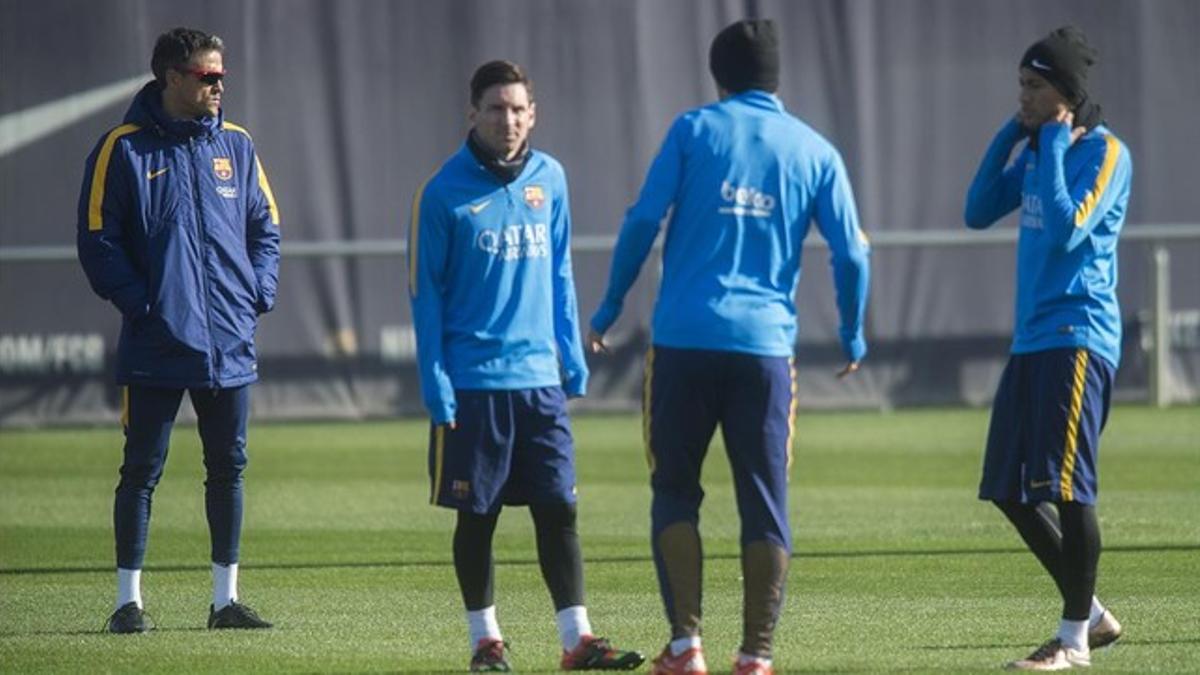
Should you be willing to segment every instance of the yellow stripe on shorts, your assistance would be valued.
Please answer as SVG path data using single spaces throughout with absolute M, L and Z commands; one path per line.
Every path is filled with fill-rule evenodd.
M 1066 437 L 1060 476 L 1060 490 L 1061 500 L 1065 502 L 1073 502 L 1073 473 L 1076 463 L 1078 440 L 1078 430 L 1082 412 L 1083 392 L 1084 392 L 1089 354 L 1087 350 L 1081 348 L 1076 351 L 1074 374 L 1069 415 L 1066 432 Z
M 434 445 L 435 467 L 433 484 L 431 488 L 431 496 L 430 503 L 434 505 L 438 505 L 438 500 L 441 485 L 444 460 L 444 454 L 445 430 L 447 425 L 436 425 L 434 431 Z
M 798 392 L 797 371 L 795 366 L 793 357 L 789 357 L 788 361 L 789 365 L 790 383 L 790 401 L 788 417 L 788 429 L 786 449 L 786 468 L 790 477 L 790 472 L 793 462 L 793 446 L 795 435 L 796 418 L 798 409 Z
M 654 359 L 655 353 L 652 345 L 646 353 L 643 389 L 643 437 L 647 464 L 652 474 L 655 468 L 655 461 L 651 444 L 651 405 Z

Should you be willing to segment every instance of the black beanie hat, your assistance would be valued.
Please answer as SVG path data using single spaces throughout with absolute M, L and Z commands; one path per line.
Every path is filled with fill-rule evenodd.
M 741 20 L 725 28 L 714 38 L 710 50 L 710 69 L 719 86 L 732 93 L 738 93 L 750 89 L 759 89 L 774 93 L 778 88 L 780 63 L 775 23 L 770 19 Z
M 1047 80 L 1076 108 L 1088 99 L 1087 82 L 1089 67 L 1097 62 L 1097 51 L 1088 44 L 1085 34 L 1078 27 L 1065 26 L 1055 30 L 1029 48 L 1021 59 L 1020 66 L 1032 70 Z

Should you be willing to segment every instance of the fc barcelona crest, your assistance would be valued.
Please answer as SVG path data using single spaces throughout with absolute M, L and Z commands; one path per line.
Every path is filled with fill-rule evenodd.
M 524 188 L 524 200 L 531 209 L 538 209 L 545 203 L 545 194 L 542 186 L 538 185 L 529 185 Z
M 461 480 L 453 480 L 451 484 L 451 491 L 453 496 L 457 499 L 466 499 L 470 493 L 470 482 Z
M 213 170 L 217 178 L 223 181 L 229 181 L 233 176 L 233 170 L 231 158 L 217 157 L 213 159 Z

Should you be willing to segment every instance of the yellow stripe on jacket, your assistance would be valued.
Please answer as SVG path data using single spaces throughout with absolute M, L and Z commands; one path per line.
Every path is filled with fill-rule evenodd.
M 1085 196 L 1083 201 L 1076 210 L 1074 218 L 1075 227 L 1083 227 L 1099 203 L 1112 178 L 1120 152 L 1120 145 L 1115 136 L 1108 133 L 1105 137 L 1106 147 L 1102 164 L 1093 187 Z
M 278 207 L 262 163 L 256 153 L 255 155 L 255 161 L 257 168 L 257 176 L 260 189 L 264 194 L 267 200 L 272 223 L 277 226 L 280 225 L 280 217 Z
M 88 231 L 98 231 L 103 229 L 103 220 L 102 209 L 106 186 L 107 175 L 113 149 L 117 140 L 124 136 L 138 131 L 140 127 L 134 124 L 126 124 L 118 127 L 109 132 L 102 145 L 94 166 L 89 199 L 88 226 Z
M 271 218 L 272 224 L 277 225 L 281 223 L 278 207 L 276 202 L 264 168 L 256 152 L 254 156 L 256 168 L 257 180 L 260 188 L 268 202 L 268 208 Z M 231 122 L 225 121 L 221 124 L 223 129 L 240 133 L 253 140 L 247 129 Z
M 414 196 L 412 204 L 408 249 L 409 263 L 409 290 L 411 297 L 416 298 L 418 293 L 417 282 L 419 237 L 421 204 L 424 191 L 432 176 L 420 184 Z

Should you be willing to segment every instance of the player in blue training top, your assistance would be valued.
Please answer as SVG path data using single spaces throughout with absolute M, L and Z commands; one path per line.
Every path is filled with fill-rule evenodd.
M 568 670 L 636 668 L 645 659 L 636 652 L 616 650 L 603 638 L 593 637 L 585 606 L 581 553 L 576 527 L 574 451 L 565 399 L 584 395 L 588 375 L 580 338 L 571 263 L 569 198 L 563 169 L 552 157 L 529 147 L 528 138 L 536 120 L 531 81 L 517 64 L 494 60 L 479 67 L 470 81 L 470 132 L 464 144 L 415 195 L 409 241 L 409 282 L 423 397 L 432 419 L 429 461 L 433 504 L 458 510 L 453 546 L 454 563 L 469 623 L 472 671 L 508 671 L 509 667 L 493 600 L 492 538 L 502 505 L 528 504 L 534 521 L 539 561 L 555 607 L 563 649 L 561 668 Z
M 1102 124 L 1100 107 L 1087 96 L 1087 74 L 1097 55 L 1079 29 L 1064 26 L 1031 46 L 1020 61 L 1020 110 L 993 139 L 966 197 L 965 220 L 969 228 L 984 229 L 1020 206 L 1015 328 L 1011 354 L 995 396 L 979 496 L 998 505 L 1054 580 L 1064 601 L 1059 633 L 1026 658 L 1008 664 L 1015 669 L 1048 670 L 1090 665 L 1090 649 L 1109 644 L 1121 635 L 1121 626 L 1094 596 L 1101 540 L 1095 511 L 1099 438 L 1107 417 L 1113 378 L 1120 359 L 1121 324 L 1116 294 L 1118 237 L 1126 215 L 1132 169 L 1128 149 Z M 1029 139 L 1010 166 L 1005 166 L 1015 145 Z
M 791 546 L 786 495 L 796 393 L 792 362 L 796 332 L 795 292 L 800 272 L 801 246 L 814 217 L 829 246 L 841 321 L 840 338 L 849 363 L 841 374 L 854 372 L 867 351 L 862 331 L 869 273 L 867 240 L 860 228 L 847 172 L 835 147 L 787 111 L 773 93 L 778 87 L 779 55 L 774 23 L 768 20 L 740 21 L 719 32 L 710 49 L 710 66 L 721 98 L 718 102 L 686 112 L 675 120 L 621 229 L 614 254 L 607 293 L 591 320 L 590 349 L 604 351 L 603 335 L 619 316 L 624 298 L 648 254 L 668 211 L 660 292 L 654 311 L 651 346 L 646 358 L 644 416 L 652 490 L 652 545 L 664 606 L 671 625 L 671 641 L 655 661 L 655 673 L 707 673 L 700 641 L 702 553 L 698 527 L 701 467 L 716 426 L 720 423 L 733 473 L 742 528 L 742 561 L 744 580 L 744 632 L 735 673 L 771 673 L 771 642 L 781 606 Z

